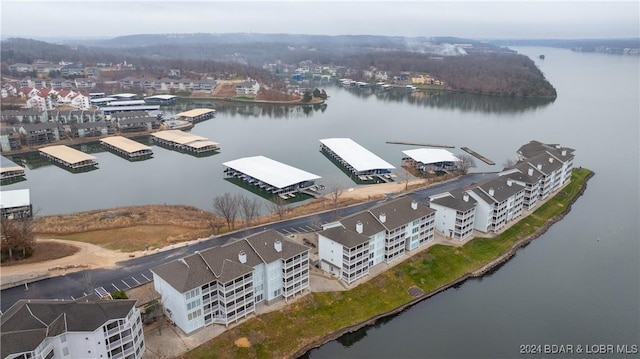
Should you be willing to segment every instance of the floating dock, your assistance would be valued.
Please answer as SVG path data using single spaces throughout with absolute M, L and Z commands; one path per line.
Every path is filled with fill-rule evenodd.
M 54 162 L 72 170 L 76 170 L 89 169 L 98 165 L 97 158 L 80 151 L 64 145 L 58 145 L 54 146 L 50 146 L 39 149 L 40 154 Z
M 200 108 L 198 109 L 194 109 L 176 114 L 174 117 L 177 119 L 182 119 L 188 121 L 192 123 L 197 123 L 214 117 L 216 110 L 212 109 L 204 108 Z
M 475 157 L 490 165 L 495 165 L 495 162 L 487 158 L 472 150 L 467 147 L 461 147 L 461 149 Z
M 220 149 L 220 144 L 209 140 L 207 138 L 177 130 L 168 130 L 152 133 L 151 136 L 154 141 L 171 148 L 181 150 L 198 154 L 216 151 Z
M 418 146 L 429 147 L 448 148 L 455 148 L 455 146 L 437 144 L 423 143 L 412 142 L 396 141 L 386 141 L 387 144 L 394 144 L 407 145 Z
M 422 148 L 410 150 L 402 151 L 405 156 L 403 158 L 403 162 L 414 167 L 418 170 L 423 172 L 425 171 L 450 170 L 455 169 L 456 165 L 460 160 L 452 153 L 445 149 L 433 148 Z
M 316 175 L 271 159 L 263 156 L 255 156 L 253 157 L 247 157 L 223 163 L 225 175 L 229 177 L 235 177 L 268 193 L 273 195 L 277 195 L 284 199 L 294 198 L 296 193 L 309 189 L 314 190 L 314 181 L 321 178 Z
M 15 180 L 19 180 L 25 176 L 25 172 L 24 168 L 18 165 L 4 156 L 0 156 L 0 178 L 2 182 Z
M 153 154 L 152 150 L 150 147 L 122 136 L 115 136 L 101 139 L 100 142 L 105 147 L 130 160 L 138 160 L 150 158 Z
M 392 178 L 391 170 L 396 168 L 390 164 L 349 138 L 331 138 L 327 139 L 321 139 L 320 151 L 345 168 L 350 173 L 362 181 L 372 181 L 378 178 L 386 182 Z

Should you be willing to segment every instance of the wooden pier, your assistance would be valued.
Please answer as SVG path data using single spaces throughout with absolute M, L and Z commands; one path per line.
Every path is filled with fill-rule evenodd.
M 455 148 L 455 146 L 445 145 L 440 144 L 422 143 L 413 142 L 397 141 L 386 141 L 387 144 L 397 144 L 404 145 L 421 146 L 428 147 L 449 148 Z
M 79 170 L 88 169 L 92 167 L 96 167 L 98 165 L 97 158 L 80 151 L 64 145 L 57 145 L 55 146 L 50 146 L 42 148 L 39 151 L 41 155 L 60 165 L 72 170 Z
M 475 157 L 490 165 L 495 165 L 495 162 L 487 158 L 472 150 L 467 147 L 461 147 L 461 149 Z
M 130 160 L 138 160 L 150 158 L 153 153 L 150 147 L 122 136 L 115 136 L 101 139 L 100 143 L 108 149 Z

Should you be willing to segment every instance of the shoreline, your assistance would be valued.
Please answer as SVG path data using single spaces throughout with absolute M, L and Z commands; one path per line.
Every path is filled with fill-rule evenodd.
M 482 277 L 498 269 L 514 257 L 518 249 L 525 247 L 531 242 L 546 233 L 551 226 L 564 218 L 571 210 L 573 205 L 584 193 L 588 185 L 588 181 L 596 174 L 591 170 L 590 173 L 585 177 L 583 185 L 561 213 L 547 220 L 544 225 L 531 234 L 515 242 L 507 251 L 483 266 L 437 288 L 428 292 L 423 293 L 406 303 L 386 312 L 374 316 L 368 319 L 333 332 L 305 346 L 292 354 L 290 358 L 297 358 L 305 354 L 314 349 L 319 347 L 344 335 L 375 324 L 379 320 L 398 314 L 427 299 L 450 288 L 457 286 L 469 280 Z

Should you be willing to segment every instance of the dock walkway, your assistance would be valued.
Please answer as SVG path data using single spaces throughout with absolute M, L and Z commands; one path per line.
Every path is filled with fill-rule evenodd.
M 472 150 L 467 147 L 461 147 L 461 149 L 475 157 L 490 165 L 495 165 L 495 162 L 487 158 Z
M 438 144 L 424 143 L 411 142 L 399 141 L 386 141 L 387 144 L 397 144 L 406 145 L 419 146 L 430 147 L 449 148 L 455 148 L 455 146 Z

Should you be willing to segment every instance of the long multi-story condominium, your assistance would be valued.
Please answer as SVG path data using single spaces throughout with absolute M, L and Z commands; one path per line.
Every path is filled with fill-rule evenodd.
M 573 164 L 574 150 L 556 145 L 543 144 L 537 141 L 532 141 L 519 149 L 517 153 L 519 162 L 501 172 L 497 178 L 486 181 L 466 190 L 461 189 L 432 196 L 430 206 L 437 210 L 436 219 L 436 228 L 444 237 L 451 237 L 461 240 L 468 238 L 473 234 L 467 230 L 470 223 L 472 228 L 482 232 L 494 232 L 498 231 L 511 221 L 519 217 L 523 210 L 531 210 L 536 207 L 540 200 L 544 200 L 553 192 L 559 189 L 570 180 Z
M 467 193 L 461 189 L 457 189 L 430 197 L 430 207 L 436 211 L 435 218 L 435 227 L 437 232 L 444 237 L 451 238 L 461 241 L 471 237 L 473 234 L 477 201 Z
M 389 263 L 401 257 L 406 251 L 410 251 L 422 246 L 434 239 L 434 210 L 408 197 L 403 197 L 376 206 L 368 210 L 360 212 L 324 226 L 324 230 L 318 233 L 318 245 L 320 265 L 323 270 L 337 276 L 348 284 L 368 275 L 370 268 L 381 263 Z
M 132 359 L 142 358 L 145 348 L 144 337 L 140 312 L 135 306 L 136 300 L 91 300 L 83 298 L 74 301 L 46 300 L 20 300 L 0 317 L 1 358 L 6 359 L 31 359 L 72 358 L 85 359 L 89 358 Z
M 510 221 L 519 217 L 522 213 L 525 187 L 510 179 L 503 177 L 499 177 L 479 184 L 466 192 L 477 201 L 476 212 L 474 222 L 474 228 L 482 232 L 497 232 L 502 228 Z
M 517 152 L 518 160 L 527 164 L 542 175 L 542 180 L 540 181 L 539 198 L 544 200 L 552 192 L 558 189 L 570 180 L 573 166 L 574 153 L 574 149 L 563 147 L 558 144 L 544 144 L 538 141 L 530 141 L 529 143 L 520 147 Z
M 309 248 L 289 240 L 273 230 L 268 230 L 222 246 L 213 247 L 152 269 L 155 290 L 161 294 L 165 313 L 170 319 L 187 334 L 213 323 L 226 325 L 239 320 L 255 312 L 257 304 L 264 302 L 268 304 L 281 299 L 287 300 L 305 291 L 309 286 Z

